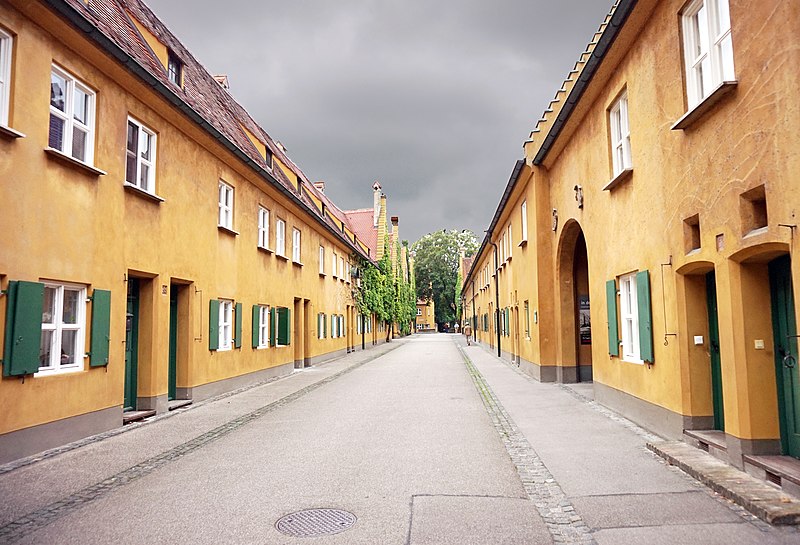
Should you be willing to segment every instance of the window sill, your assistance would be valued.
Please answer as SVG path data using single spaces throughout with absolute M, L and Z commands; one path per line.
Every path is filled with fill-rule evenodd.
M 749 231 L 742 236 L 742 239 L 748 239 L 768 232 L 768 226 L 764 226 L 762 227 L 756 228 Z
M 124 182 L 123 186 L 125 190 L 140 197 L 150 200 L 157 203 L 165 202 L 164 199 L 156 195 L 143 190 L 137 186 L 128 182 Z
M 49 147 L 44 148 L 44 150 L 47 155 L 68 165 L 75 167 L 77 167 L 85 172 L 95 176 L 102 176 L 108 174 L 104 171 L 96 168 L 88 164 L 73 158 L 56 149 Z
M 604 191 L 610 191 L 610 190 L 632 178 L 633 172 L 633 168 L 629 167 L 624 169 L 608 182 L 602 189 Z
M 297 261 L 293 260 L 292 263 L 294 265 L 302 268 L 304 266 L 302 262 Z
M 258 250 L 266 253 L 269 254 L 273 253 L 273 250 L 269 248 L 261 246 L 257 246 L 257 248 Z
M 671 128 L 671 130 L 684 130 L 689 128 L 725 97 L 731 93 L 736 88 L 739 83 L 735 80 L 723 81 L 700 102 L 686 112 Z
M 520 241 L 517 246 L 519 247 L 523 247 L 527 245 L 527 239 L 524 239 Z
M 326 277 L 327 275 L 323 272 L 319 272 L 319 276 L 322 278 Z
M 0 135 L 15 139 L 18 138 L 25 138 L 26 135 L 7 126 L 0 124 Z
M 275 253 L 275 256 L 280 259 L 284 261 L 288 261 L 289 260 L 288 257 L 279 253 Z
M 229 235 L 235 236 L 239 236 L 240 233 L 232 229 L 225 226 L 219 225 L 218 226 L 218 230 Z

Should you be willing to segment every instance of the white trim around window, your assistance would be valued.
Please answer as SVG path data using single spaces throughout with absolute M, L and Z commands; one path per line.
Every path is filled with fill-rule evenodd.
M 276 246 L 275 251 L 277 256 L 286 257 L 285 252 L 285 237 L 286 225 L 285 221 L 281 219 L 276 219 Z
M 321 275 L 325 275 L 325 250 L 324 246 L 320 245 L 319 248 L 319 274 Z
M 86 326 L 85 322 L 86 308 L 86 286 L 51 283 L 45 283 L 45 289 L 42 313 L 42 335 L 40 347 L 40 364 L 37 376 L 61 373 L 82 371 L 84 367 Z
M 218 351 L 224 351 L 231 350 L 233 345 L 233 301 L 229 300 L 220 300 L 219 311 L 219 336 Z
M 639 332 L 639 324 L 637 292 L 636 272 L 619 277 L 620 295 L 620 314 L 622 330 L 622 358 L 626 361 L 634 363 L 643 363 L 640 357 Z
M 292 259 L 294 263 L 300 264 L 302 263 L 301 256 L 301 231 L 295 227 L 292 232 Z
M 264 249 L 269 249 L 269 239 L 270 217 L 270 211 L 262 206 L 259 206 L 258 213 L 258 238 L 257 247 Z
M 128 117 L 127 124 L 126 149 L 126 165 L 125 182 L 151 195 L 155 195 L 156 148 L 157 138 L 156 133 L 134 118 Z
M 234 188 L 220 179 L 218 189 L 218 208 L 219 212 L 218 217 L 218 226 L 229 230 L 233 229 L 234 194 Z
M 268 348 L 270 339 L 269 333 L 270 307 L 266 305 L 259 305 L 258 309 L 259 313 L 258 345 L 258 349 Z
M 95 92 L 86 85 L 66 71 L 53 64 L 51 70 L 48 146 L 87 165 L 93 165 L 95 125 Z
M 623 170 L 632 168 L 630 134 L 628 111 L 628 104 L 627 93 L 623 93 L 610 109 L 609 114 L 611 134 L 612 162 L 613 177 L 619 175 Z
M 527 208 L 527 204 L 524 200 L 521 204 L 521 239 L 520 244 L 527 242 L 528 236 Z
M 704 100 L 718 86 L 725 81 L 735 81 L 735 76 L 729 7 L 728 0 L 695 0 L 686 7 L 681 16 L 683 31 L 683 42 L 688 105 L 690 109 Z
M 336 279 L 337 275 L 337 256 L 335 252 L 332 252 L 331 268 L 332 270 L 332 278 Z
M 10 83 L 11 73 L 11 64 L 13 41 L 12 37 L 0 28 L 0 125 L 8 127 L 9 123 Z

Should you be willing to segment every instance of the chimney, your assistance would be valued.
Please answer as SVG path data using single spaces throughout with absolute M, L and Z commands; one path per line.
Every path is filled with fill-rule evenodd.
M 314 187 L 322 193 L 324 194 L 325 186 L 325 182 L 323 181 L 317 181 L 313 182 Z
M 381 195 L 382 195 L 380 182 L 376 181 L 372 186 L 373 190 L 373 227 L 377 227 L 380 214 Z
M 227 75 L 215 75 L 214 78 L 217 82 L 221 86 L 225 89 L 229 89 L 229 80 Z
M 396 228 L 398 227 L 399 219 L 399 217 L 397 216 L 392 216 L 391 219 L 391 223 L 393 227 L 393 232 L 396 232 Z

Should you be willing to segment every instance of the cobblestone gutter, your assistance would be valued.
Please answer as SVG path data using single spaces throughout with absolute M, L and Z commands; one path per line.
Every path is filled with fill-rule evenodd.
M 533 502 L 556 543 L 570 544 L 597 545 L 590 529 L 576 512 L 568 498 L 528 441 L 518 429 L 483 377 L 461 347 L 458 346 L 468 371 L 492 421 L 502 440 L 516 468 L 529 499 Z

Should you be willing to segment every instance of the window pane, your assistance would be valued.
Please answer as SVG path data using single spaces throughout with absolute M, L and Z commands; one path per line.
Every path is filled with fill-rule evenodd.
M 717 26 L 716 30 L 719 35 L 727 31 L 730 27 L 730 18 L 728 0 L 717 0 Z
M 131 152 L 127 152 L 126 163 L 126 176 L 125 178 L 128 183 L 135 184 L 136 180 L 136 158 L 135 154 Z
M 51 73 L 51 91 L 50 104 L 54 107 L 62 111 L 65 111 L 66 97 L 66 83 L 65 79 L 55 73 Z
M 72 157 L 81 161 L 86 161 L 86 149 L 87 133 L 77 127 L 73 127 L 72 142 Z
M 127 138 L 127 149 L 135 154 L 137 150 L 138 134 L 139 129 L 136 125 L 129 121 L 128 123 Z
M 708 26 L 707 11 L 706 6 L 704 5 L 697 12 L 695 19 L 697 27 L 698 45 L 698 49 L 697 54 L 708 51 L 709 47 L 708 34 L 709 24 Z
M 75 290 L 67 290 L 65 289 L 63 293 L 63 299 L 64 297 L 63 305 L 62 322 L 65 324 L 77 324 L 79 306 L 79 292 Z
M 74 91 L 74 109 L 73 113 L 74 119 L 85 125 L 88 123 L 89 105 L 90 97 L 83 91 L 76 87 Z
M 149 166 L 143 163 L 141 166 L 140 181 L 140 187 L 148 192 L 150 190 L 149 185 Z
M 62 333 L 62 338 L 60 358 L 60 362 L 62 365 L 69 364 L 73 364 L 77 362 L 76 354 L 77 332 L 76 330 L 64 330 Z
M 64 141 L 65 121 L 51 113 L 50 115 L 49 128 L 49 138 L 48 143 L 49 147 L 62 151 L 64 148 Z
M 140 148 L 139 150 L 142 158 L 149 161 L 151 158 L 151 143 L 152 139 L 150 135 L 144 131 L 141 131 L 140 138 Z
M 53 324 L 55 316 L 55 308 L 56 288 L 45 287 L 43 307 L 42 318 L 42 324 Z
M 42 333 L 40 348 L 40 367 L 50 367 L 52 364 L 50 354 L 51 354 L 53 338 L 53 331 L 47 330 L 43 330 Z
M 722 75 L 724 80 L 734 80 L 735 78 L 731 37 L 729 33 L 723 40 L 720 46 L 720 53 L 722 61 Z

